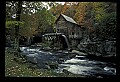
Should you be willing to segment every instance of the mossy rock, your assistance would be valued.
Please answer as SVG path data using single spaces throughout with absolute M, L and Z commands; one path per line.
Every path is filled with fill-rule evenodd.
M 74 58 L 76 55 L 77 54 L 69 54 L 69 58 Z
M 56 62 L 51 61 L 53 62 L 46 62 L 47 65 L 52 69 L 57 69 L 58 67 L 58 63 Z

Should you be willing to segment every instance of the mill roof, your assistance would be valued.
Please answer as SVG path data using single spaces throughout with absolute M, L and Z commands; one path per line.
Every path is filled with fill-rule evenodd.
M 77 24 L 72 18 L 67 16 L 63 14 L 60 14 L 67 20 L 65 21 L 69 21 L 69 22 Z

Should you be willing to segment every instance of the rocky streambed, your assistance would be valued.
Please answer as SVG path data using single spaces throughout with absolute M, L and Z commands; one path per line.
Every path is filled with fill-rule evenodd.
M 115 77 L 116 75 L 116 65 L 115 63 L 107 62 L 100 61 L 89 58 L 86 53 L 78 52 L 74 50 L 73 52 L 67 50 L 63 50 L 55 49 L 54 50 L 49 47 L 44 47 L 44 48 L 40 46 L 31 46 L 29 47 L 20 47 L 20 48 L 22 52 L 20 53 L 24 53 L 26 56 L 28 61 L 37 65 L 38 68 L 43 69 L 52 69 L 56 72 L 59 73 L 68 73 L 79 74 L 87 76 L 102 77 L 100 78 L 105 77 Z

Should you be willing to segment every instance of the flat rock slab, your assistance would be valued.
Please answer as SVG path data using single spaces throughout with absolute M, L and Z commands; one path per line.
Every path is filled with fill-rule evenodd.
M 80 55 L 85 55 L 86 57 L 87 54 L 76 50 L 72 50 L 72 54 L 73 53 Z

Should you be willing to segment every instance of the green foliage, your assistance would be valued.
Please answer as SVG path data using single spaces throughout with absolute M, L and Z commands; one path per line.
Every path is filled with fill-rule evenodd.
M 19 26 L 18 25 L 21 27 L 24 27 L 22 26 L 26 23 L 24 22 L 12 21 L 6 21 L 6 28 L 11 28 L 17 26 L 15 25 Z
M 52 32 L 49 30 L 54 30 L 54 24 L 58 16 L 62 13 L 73 18 L 75 21 L 83 27 L 85 27 L 89 30 L 87 31 L 89 32 L 94 32 L 95 28 L 96 30 L 95 34 L 99 36 L 96 37 L 108 37 L 108 35 L 114 37 L 115 37 L 116 29 L 116 15 L 115 17 L 116 11 L 116 3 L 108 2 L 65 2 L 65 4 L 64 5 L 58 4 L 55 2 L 46 2 L 46 4 L 47 4 L 51 7 L 50 10 L 46 10 L 49 9 L 45 6 L 48 6 L 42 3 L 44 2 L 35 2 L 23 1 L 22 10 L 20 20 L 22 22 L 19 22 L 15 21 L 15 18 L 11 17 L 16 14 L 17 8 L 17 2 L 15 1 L 9 1 L 11 2 L 6 2 L 6 28 L 12 28 L 18 25 L 19 25 L 20 29 L 19 28 L 20 35 L 25 37 L 25 38 L 29 37 L 33 37 L 35 34 L 39 33 L 43 34 L 48 32 Z M 20 28 L 23 27 L 25 28 Z
M 117 26 L 116 14 L 114 11 L 113 13 L 107 14 L 101 19 L 100 23 L 100 27 L 98 28 L 102 29 L 101 32 L 101 36 L 105 38 L 111 38 L 109 37 L 115 38 L 116 36 L 116 24 Z
M 56 20 L 55 16 L 52 15 L 49 11 L 44 8 L 42 10 L 38 11 L 38 15 L 39 23 L 39 28 L 40 32 L 44 32 L 43 33 L 49 28 L 53 27 L 54 25 L 55 20 Z
M 94 7 L 93 11 L 95 15 L 95 21 L 98 22 L 102 19 L 101 18 L 105 15 L 105 6 L 104 2 L 94 2 L 93 5 L 93 9 Z
M 32 37 L 39 32 L 46 32 L 46 30 L 53 29 L 52 27 L 54 26 L 54 23 L 56 19 L 47 9 L 46 5 L 47 6 L 48 5 L 43 4 L 43 2 L 36 2 L 22 1 L 22 11 L 20 17 L 20 22 L 16 21 L 16 13 L 18 8 L 17 9 L 18 5 L 17 7 L 18 2 L 16 1 L 12 1 L 8 2 L 7 0 L 6 5 L 6 28 L 16 28 L 14 27 L 19 26 L 19 32 L 20 36 L 21 36 L 27 39 L 28 37 Z M 56 3 L 48 2 L 47 4 L 51 5 L 51 7 L 56 5 Z M 9 33 L 8 30 L 5 32 L 9 35 L 11 35 L 12 31 L 13 30 L 9 30 Z M 12 36 L 10 37 L 14 37 L 16 36 Z M 14 16 L 15 16 L 14 18 L 13 16 Z M 15 29 L 14 30 L 15 32 Z M 21 37 L 20 38 L 21 40 Z
M 20 28 L 20 35 L 26 37 L 24 38 L 32 37 L 34 37 L 32 36 L 38 32 L 36 32 L 38 25 L 38 18 L 36 14 L 29 15 L 27 14 L 22 14 L 21 17 L 21 21 L 24 21 L 25 22 L 23 26 L 25 28 Z
M 56 16 L 56 18 L 61 14 L 63 7 L 63 5 L 59 4 L 57 6 L 53 6 L 49 11 L 55 16 Z

